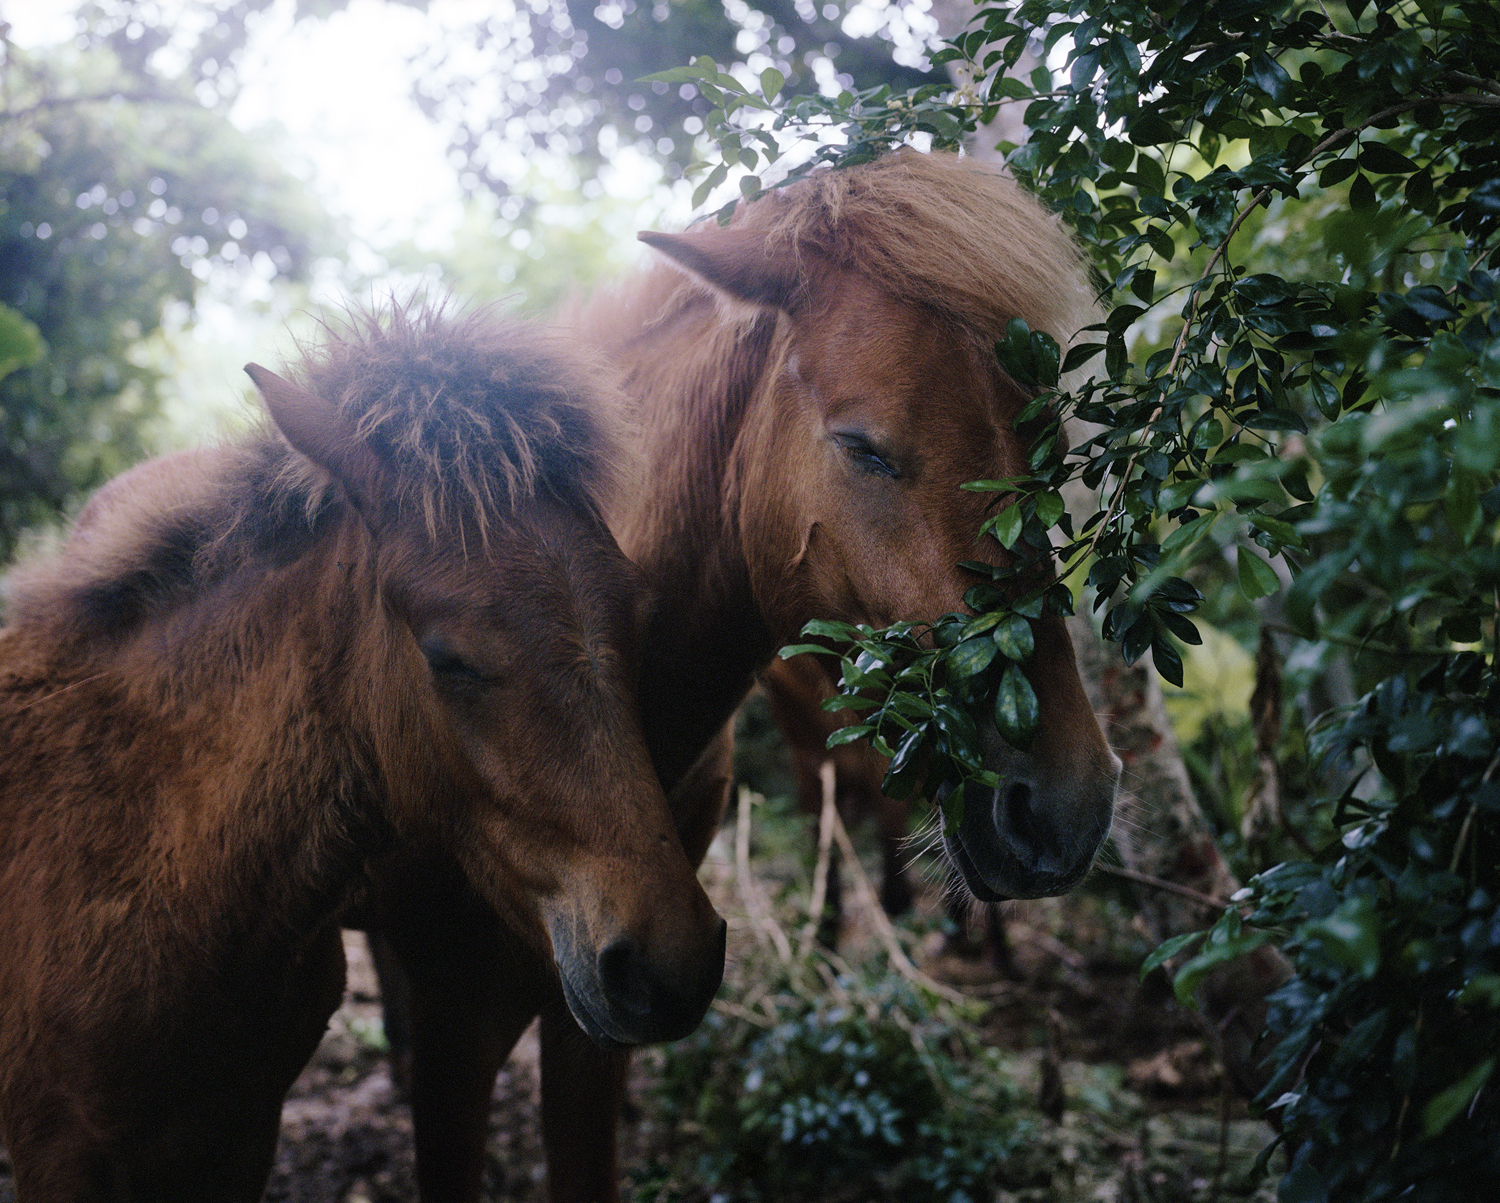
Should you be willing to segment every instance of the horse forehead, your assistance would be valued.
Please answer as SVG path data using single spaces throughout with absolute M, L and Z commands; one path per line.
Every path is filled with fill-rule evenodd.
M 842 273 L 825 290 L 826 303 L 811 312 L 798 333 L 799 366 L 819 378 L 814 382 L 832 403 L 852 401 L 876 407 L 888 420 L 897 421 L 904 416 L 925 422 L 947 418 L 988 425 L 994 421 L 994 378 L 976 353 L 977 340 L 950 318 L 927 306 L 903 300 L 856 273 Z M 937 414 L 924 405 L 939 393 L 946 402 Z
M 481 532 L 448 533 L 434 543 L 418 530 L 406 532 L 405 548 L 395 556 L 395 569 L 406 592 L 428 608 L 469 610 L 503 616 L 506 628 L 535 637 L 593 638 L 624 634 L 639 607 L 645 584 L 639 570 L 622 555 L 602 524 L 564 508 L 535 501 Z

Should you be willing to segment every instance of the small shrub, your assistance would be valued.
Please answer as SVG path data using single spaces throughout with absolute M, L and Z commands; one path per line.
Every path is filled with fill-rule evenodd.
M 990 1198 L 1030 1124 L 995 1050 L 974 1049 L 955 1008 L 926 1001 L 905 980 L 868 980 L 845 974 L 827 984 L 813 973 L 811 959 L 783 973 L 777 993 L 763 995 L 764 1025 L 715 1010 L 693 1037 L 661 1050 L 653 1110 L 674 1138 L 674 1149 L 636 1180 L 634 1197 L 641 1202 L 699 1197 L 743 1201 L 853 1198 L 901 1200 L 905 1203 L 966 1203 Z

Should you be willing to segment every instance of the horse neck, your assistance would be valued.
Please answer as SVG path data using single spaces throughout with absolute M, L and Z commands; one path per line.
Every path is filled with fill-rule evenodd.
M 648 744 L 664 784 L 671 787 L 742 702 L 776 646 L 758 598 L 763 595 L 746 555 L 736 454 L 767 395 L 767 377 L 783 350 L 786 334 L 777 315 L 767 310 L 728 312 L 713 298 L 703 293 L 675 298 L 667 314 L 608 345 L 637 410 L 646 484 L 611 514 L 610 525 L 625 554 L 642 567 L 658 598 L 646 642 L 641 692 Z
M 78 804 L 65 820 L 78 826 L 80 841 L 131 846 L 133 862 L 118 869 L 150 879 L 150 899 L 174 913 L 201 916 L 207 945 L 230 941 L 252 962 L 292 931 L 308 932 L 332 913 L 353 883 L 360 826 L 372 809 L 361 795 L 359 717 L 349 715 L 348 682 L 369 678 L 363 634 L 377 614 L 358 519 L 349 516 L 287 565 L 250 557 L 207 586 L 146 617 L 117 643 L 95 636 L 54 655 L 54 672 L 80 682 L 80 688 L 38 708 L 35 721 L 43 726 L 58 705 L 81 707 L 89 721 L 67 723 L 75 760 L 104 751 L 108 762 L 95 768 L 88 805 Z

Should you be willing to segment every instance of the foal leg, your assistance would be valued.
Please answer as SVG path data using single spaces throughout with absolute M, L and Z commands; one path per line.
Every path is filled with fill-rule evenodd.
M 619 1172 L 617 1148 L 617 1123 L 624 1096 L 630 1053 L 600 1049 L 579 1029 L 559 997 L 542 1011 L 541 1042 L 542 1118 L 550 1203 L 619 1203 Z
M 389 1051 L 391 1077 L 399 1093 L 409 1099 L 411 1086 L 412 1048 L 411 989 L 406 971 L 389 936 L 375 923 L 365 925 L 366 941 L 377 983 L 381 1007 L 383 1029 Z
M 528 991 L 507 990 L 500 945 L 494 938 L 464 942 L 443 941 L 449 955 L 439 959 L 425 957 L 403 961 L 409 988 L 411 1031 L 410 1091 L 420 1198 L 426 1203 L 479 1203 L 491 1100 L 498 1071 L 537 1011 Z

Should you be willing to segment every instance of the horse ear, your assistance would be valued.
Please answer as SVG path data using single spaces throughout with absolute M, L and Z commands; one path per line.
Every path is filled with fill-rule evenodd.
M 740 300 L 790 309 L 802 275 L 797 261 L 784 244 L 773 247 L 764 232 L 729 228 L 694 234 L 672 234 L 649 231 L 638 232 L 638 238 L 711 285 Z
M 278 429 L 294 449 L 329 472 L 342 483 L 354 504 L 364 513 L 371 513 L 379 471 L 379 461 L 366 445 L 358 439 L 334 407 L 317 395 L 295 385 L 260 365 L 251 363 L 243 368 L 254 383 Z

